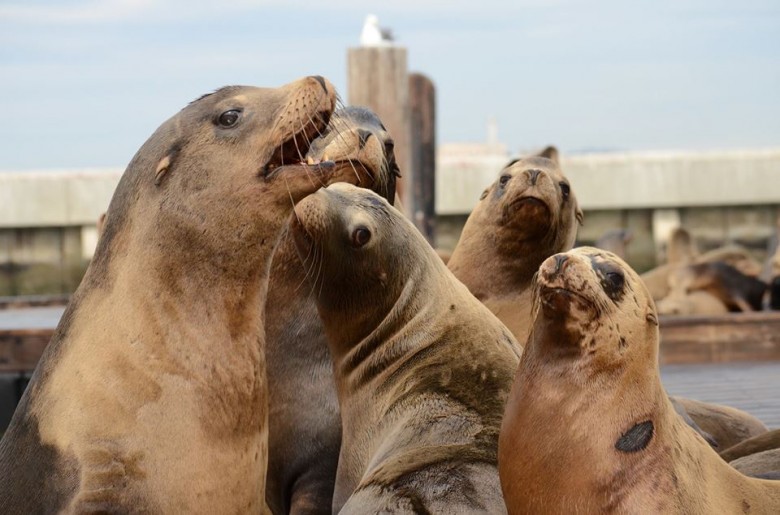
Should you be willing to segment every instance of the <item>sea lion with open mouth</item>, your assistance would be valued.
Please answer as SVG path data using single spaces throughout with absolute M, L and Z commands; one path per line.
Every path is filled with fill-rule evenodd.
M 255 513 L 263 510 L 267 446 L 267 402 L 263 317 L 271 256 L 295 202 L 319 188 L 328 178 L 328 166 L 300 163 L 311 141 L 326 127 L 337 99 L 332 85 L 321 77 L 308 77 L 276 89 L 230 86 L 196 100 L 167 121 L 146 141 L 129 164 L 112 198 L 95 256 L 38 365 L 0 446 L 0 513 L 108 512 Z
M 273 258 L 266 310 L 266 340 L 269 392 L 269 457 L 266 496 L 268 505 L 275 514 L 298 513 L 330 513 L 341 441 L 341 423 L 330 355 L 324 330 L 315 303 L 316 291 L 306 283 L 308 262 L 299 258 L 292 236 L 286 231 Z M 395 181 L 399 172 L 394 153 L 394 143 L 377 116 L 367 108 L 354 106 L 340 109 L 335 112 L 327 131 L 311 145 L 307 159 L 309 163 L 332 162 L 334 169 L 329 182 L 344 181 L 371 189 L 392 203 L 395 196 Z

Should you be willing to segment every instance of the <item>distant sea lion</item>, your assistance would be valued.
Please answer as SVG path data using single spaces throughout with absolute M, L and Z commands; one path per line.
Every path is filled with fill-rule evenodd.
M 499 177 L 481 196 L 465 225 L 459 241 L 447 265 L 454 275 L 506 325 L 522 345 L 527 336 L 531 317 L 531 286 L 533 277 L 541 263 L 548 257 L 558 252 L 570 249 L 574 243 L 578 224 L 582 224 L 583 216 L 572 188 L 557 163 L 557 151 L 550 146 L 541 155 L 512 161 L 500 172 Z
M 295 201 L 316 190 L 327 177 L 322 166 L 308 166 L 299 162 L 309 143 L 326 125 L 336 102 L 334 89 L 323 77 L 308 77 L 276 89 L 230 86 L 195 100 L 162 125 L 136 153 L 117 186 L 93 260 L 40 361 L 0 446 L 0 513 L 129 513 L 256 513 L 263 510 L 267 444 L 267 397 L 262 312 L 272 254 Z
M 538 275 L 538 309 L 507 405 L 499 443 L 499 464 L 503 491 L 509 513 L 777 513 L 780 509 L 780 484 L 745 477 L 722 461 L 715 451 L 675 413 L 660 382 L 658 367 L 658 321 L 651 295 L 637 274 L 615 255 L 587 247 L 556 255 L 543 262 Z
M 693 291 L 691 292 L 681 292 L 668 295 L 657 302 L 657 310 L 660 315 L 718 315 L 730 312 L 723 302 L 714 295 L 706 291 Z
M 275 514 L 298 513 L 330 513 L 341 439 L 341 425 L 331 359 L 322 323 L 317 312 L 315 300 L 316 291 L 306 283 L 307 270 L 298 255 L 291 235 L 286 230 L 273 259 L 266 309 L 266 345 L 269 394 L 269 457 L 266 496 L 268 505 Z M 346 181 L 372 189 L 392 203 L 395 196 L 395 181 L 398 174 L 393 141 L 376 115 L 368 109 L 360 107 L 346 107 L 335 112 L 328 131 L 312 143 L 308 157 L 311 162 L 331 160 L 336 168 L 330 181 Z
M 622 259 L 626 259 L 627 255 L 627 248 L 633 239 L 633 233 L 628 229 L 618 228 L 620 229 L 612 229 L 607 231 L 595 242 L 593 246 L 613 253 Z
M 496 451 L 501 414 L 521 350 L 505 327 L 456 280 L 415 227 L 383 199 L 370 191 L 339 182 L 297 204 L 291 228 L 300 253 L 308 257 L 309 275 L 330 346 L 341 412 L 343 433 L 333 505 L 333 513 L 499 513 L 504 511 L 497 474 Z
M 761 310 L 763 298 L 767 288 L 767 284 L 756 278 L 745 275 L 732 266 L 722 262 L 703 262 L 685 266 L 678 268 L 670 273 L 669 280 L 671 295 L 676 292 L 679 296 L 695 291 L 705 291 L 716 297 L 731 311 L 741 311 L 745 312 Z
M 720 455 L 725 461 L 730 462 L 739 458 L 760 452 L 780 448 L 780 429 L 776 429 L 745 440 L 722 451 Z

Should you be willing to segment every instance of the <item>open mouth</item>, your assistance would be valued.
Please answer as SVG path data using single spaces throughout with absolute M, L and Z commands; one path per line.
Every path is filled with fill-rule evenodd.
M 541 212 L 542 211 L 549 212 L 549 207 L 545 202 L 538 198 L 530 196 L 525 196 L 515 200 L 510 203 L 509 208 L 514 211 L 518 210 L 524 207 L 529 207 Z
M 326 160 L 316 160 L 305 157 L 313 141 L 322 134 L 329 123 L 332 112 L 324 111 L 316 114 L 309 123 L 296 133 L 279 145 L 268 161 L 261 169 L 262 175 L 267 178 L 287 166 L 301 166 L 317 168 L 322 167 L 331 167 L 335 164 Z

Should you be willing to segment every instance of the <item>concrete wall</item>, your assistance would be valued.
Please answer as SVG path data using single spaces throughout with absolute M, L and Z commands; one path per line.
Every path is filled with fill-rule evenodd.
M 640 271 L 656 265 L 664 240 L 672 228 L 681 225 L 689 229 L 703 250 L 727 243 L 739 243 L 754 250 L 757 258 L 764 259 L 769 239 L 775 234 L 780 202 L 780 148 L 725 152 L 627 153 L 597 154 L 563 157 L 562 165 L 585 212 L 585 226 L 580 229 L 579 242 L 591 243 L 607 230 L 615 228 L 630 228 L 635 237 L 629 249 L 629 263 Z M 116 168 L 105 169 L 22 172 L 0 172 L 0 295 L 47 293 L 66 293 L 76 287 L 96 244 L 95 221 L 106 209 L 123 170 Z M 451 250 L 457 242 L 463 224 L 483 189 L 493 182 L 510 157 L 504 146 L 494 145 L 443 145 L 438 148 L 436 182 L 437 246 Z

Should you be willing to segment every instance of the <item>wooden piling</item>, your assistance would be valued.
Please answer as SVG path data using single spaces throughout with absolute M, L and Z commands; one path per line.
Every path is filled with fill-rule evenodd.
M 430 243 L 435 245 L 435 156 L 436 152 L 435 129 L 435 88 L 433 82 L 423 74 L 413 72 L 409 77 L 410 167 L 410 175 L 407 185 L 411 191 L 410 209 L 413 222 Z

